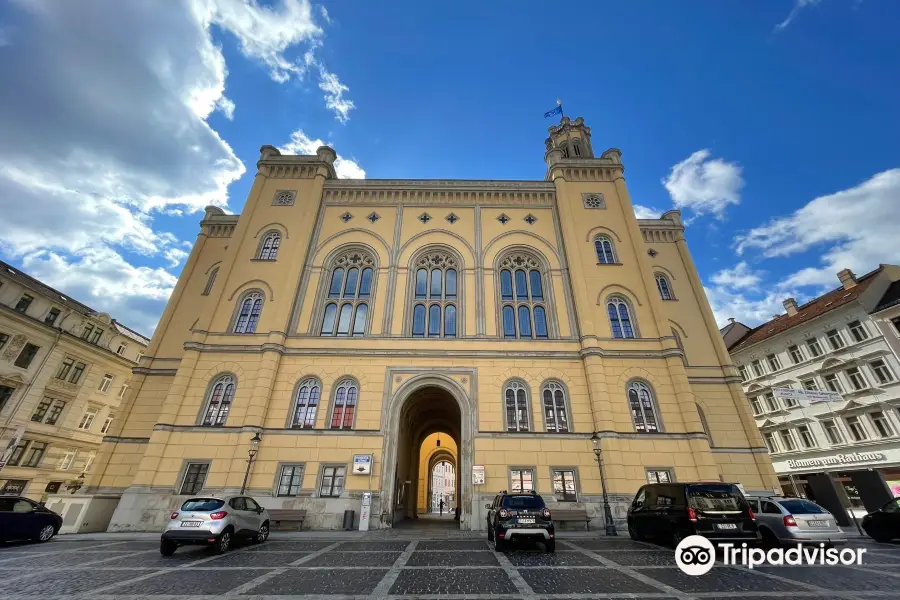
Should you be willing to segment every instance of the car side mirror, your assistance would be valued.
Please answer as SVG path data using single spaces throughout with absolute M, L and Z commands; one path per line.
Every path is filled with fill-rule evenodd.
M 489 504 L 485 504 L 485 508 L 489 510 L 492 508 L 492 505 L 488 503 Z

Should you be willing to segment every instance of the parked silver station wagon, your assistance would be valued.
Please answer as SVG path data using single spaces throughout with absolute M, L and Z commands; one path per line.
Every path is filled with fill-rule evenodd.
M 160 553 L 165 556 L 171 556 L 180 545 L 207 545 L 212 547 L 213 552 L 219 554 L 228 550 L 236 540 L 242 538 L 255 543 L 263 543 L 269 536 L 269 514 L 254 499 L 244 496 L 226 497 L 197 497 L 186 500 L 178 511 L 172 513 L 168 524 L 161 537 L 160 546 Z
M 846 535 L 840 527 L 832 514 L 822 507 L 810 500 L 799 498 L 790 498 L 771 497 L 767 498 L 747 498 L 755 513 L 763 544 L 772 547 L 782 544 L 813 543 L 843 544 L 847 542 Z

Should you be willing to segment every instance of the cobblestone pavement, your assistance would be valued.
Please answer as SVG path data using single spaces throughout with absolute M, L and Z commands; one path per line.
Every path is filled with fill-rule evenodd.
M 738 598 L 745 600 L 769 598 L 900 598 L 900 545 L 879 544 L 866 540 L 853 540 L 849 546 L 867 548 L 862 567 L 770 567 L 753 569 L 717 565 L 707 574 L 696 578 L 682 574 L 674 565 L 673 550 L 622 538 L 559 536 L 556 555 L 542 554 L 540 546 L 496 554 L 482 537 L 468 534 L 449 539 L 440 535 L 428 539 L 406 531 L 407 539 L 389 539 L 379 536 L 355 538 L 317 534 L 316 539 L 274 536 L 262 545 L 243 546 L 217 557 L 200 548 L 180 548 L 173 557 L 161 557 L 156 540 L 143 535 L 132 539 L 63 537 L 44 544 L 19 544 L 0 546 L 0 600 L 19 598 L 200 600 L 218 598 L 270 599 L 359 600 L 375 598 L 438 600 L 472 599 L 603 598 L 689 599 Z

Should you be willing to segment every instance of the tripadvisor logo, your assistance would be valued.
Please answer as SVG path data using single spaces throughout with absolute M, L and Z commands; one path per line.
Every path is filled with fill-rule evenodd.
M 705 537 L 697 535 L 685 537 L 675 549 L 675 561 L 680 570 L 686 574 L 696 576 L 708 573 L 715 564 L 717 550 L 722 553 L 724 566 L 741 565 L 751 568 L 762 565 L 789 565 L 793 566 L 806 565 L 862 565 L 862 556 L 867 550 L 863 548 L 826 548 L 824 542 L 814 546 L 798 545 L 789 549 L 775 548 L 767 551 L 761 548 L 749 547 L 747 543 L 742 543 L 739 548 L 733 543 L 720 543 L 716 546 Z

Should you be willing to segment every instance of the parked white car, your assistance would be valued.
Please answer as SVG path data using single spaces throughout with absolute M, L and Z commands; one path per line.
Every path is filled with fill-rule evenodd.
M 268 538 L 270 521 L 268 513 L 254 499 L 244 496 L 228 497 L 197 497 L 186 500 L 178 511 L 172 513 L 168 524 L 161 537 L 160 552 L 163 556 L 171 556 L 180 545 L 208 545 L 212 547 L 213 552 L 219 554 L 227 551 L 238 537 L 257 543 L 262 543 Z
M 747 498 L 755 513 L 763 545 L 773 547 L 783 544 L 812 543 L 843 544 L 847 542 L 846 536 L 831 513 L 819 505 L 807 499 L 772 497 L 768 498 Z

